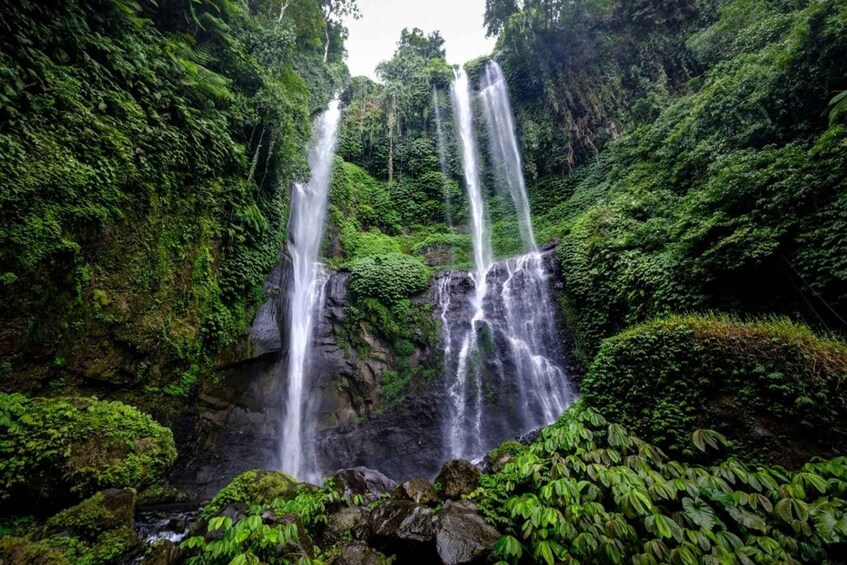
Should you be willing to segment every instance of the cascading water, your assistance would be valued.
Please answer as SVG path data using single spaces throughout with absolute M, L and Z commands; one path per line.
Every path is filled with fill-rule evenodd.
M 455 118 L 460 143 L 463 171 L 471 210 L 472 226 L 472 244 L 475 270 L 471 275 L 475 290 L 472 300 L 473 310 L 470 329 L 465 333 L 458 355 L 458 365 L 455 377 L 448 389 L 452 407 L 447 439 L 450 452 L 455 457 L 478 453 L 481 448 L 482 406 L 482 381 L 478 365 L 472 357 L 478 350 L 478 330 L 485 322 L 484 302 L 487 292 L 487 275 L 493 263 L 490 237 L 487 230 L 479 169 L 477 146 L 473 126 L 472 94 L 467 74 L 460 68 L 451 87 Z M 473 431 L 472 436 L 468 435 L 469 426 Z
M 338 100 L 333 100 L 325 111 L 315 119 L 313 140 L 309 155 L 311 178 L 307 185 L 295 184 L 290 215 L 288 251 L 291 259 L 291 281 L 289 285 L 287 391 L 280 449 L 281 469 L 301 480 L 313 480 L 318 476 L 311 442 L 303 442 L 304 432 L 310 430 L 304 392 L 308 377 L 308 357 L 316 317 L 321 311 L 323 299 L 323 287 L 327 277 L 317 259 L 322 241 L 340 112 Z
M 437 150 L 442 178 L 443 188 L 445 203 L 445 216 L 447 225 L 452 228 L 453 221 L 451 212 L 452 204 L 450 196 L 448 181 L 449 177 L 447 167 L 447 152 L 445 140 L 442 113 L 437 89 L 433 86 L 433 105 L 435 113 L 436 123 L 437 145 Z
M 516 207 L 520 230 L 526 251 L 538 251 L 530 215 L 530 207 L 526 191 L 521 159 L 509 99 L 507 85 L 500 66 L 492 60 L 486 66 L 481 82 L 480 97 L 482 101 L 488 130 L 492 163 L 498 178 L 503 179 L 508 187 L 510 195 Z
M 445 369 L 450 406 L 445 431 L 447 457 L 477 458 L 501 441 L 550 423 L 573 401 L 574 396 L 564 369 L 563 355 L 555 323 L 555 307 L 550 297 L 545 262 L 553 257 L 539 251 L 534 236 L 519 151 L 505 83 L 496 62 L 487 68 L 481 95 L 490 140 L 492 160 L 515 205 L 526 254 L 494 264 L 486 217 L 473 124 L 473 100 L 467 74 L 459 69 L 451 89 L 466 187 L 471 210 L 474 269 L 469 275 L 474 287 L 470 302 L 470 323 L 461 319 L 450 322 L 446 309 L 457 309 L 450 296 L 454 273 L 443 274 L 436 289 L 445 340 Z

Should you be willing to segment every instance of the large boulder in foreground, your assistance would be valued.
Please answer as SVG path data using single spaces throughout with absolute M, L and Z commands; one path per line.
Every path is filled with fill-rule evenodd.
M 383 503 L 372 513 L 372 533 L 369 541 L 371 545 L 387 555 L 396 555 L 400 563 L 438 563 L 433 542 L 435 531 L 432 509 L 407 500 L 390 500 Z
M 439 558 L 446 565 L 461 565 L 493 562 L 493 549 L 499 537 L 497 530 L 486 522 L 473 503 L 469 501 L 448 501 L 435 516 L 436 547 Z
M 356 467 L 337 471 L 332 477 L 335 485 L 347 496 L 353 496 L 358 495 L 362 496 L 367 500 L 373 500 L 385 494 L 389 494 L 397 488 L 397 483 L 385 475 L 378 471 L 364 467 Z
M 410 500 L 419 504 L 430 506 L 437 504 L 438 500 L 438 495 L 433 485 L 424 479 L 418 477 L 414 477 L 397 487 L 392 495 L 394 499 L 406 500 Z
M 635 327 L 605 341 L 582 384 L 582 400 L 610 420 L 620 422 L 644 440 L 656 444 L 675 457 L 693 458 L 692 432 L 699 429 L 714 429 L 732 441 L 729 452 L 758 462 L 796 468 L 815 456 L 827 457 L 847 449 L 847 360 L 847 343 L 820 337 L 807 328 L 782 320 L 744 324 L 726 317 L 687 316 L 670 318 Z
M 66 509 L 51 517 L 43 525 L 33 524 L 23 528 L 13 528 L 12 535 L 0 536 L 0 563 L 15 565 L 43 564 L 110 563 L 119 563 L 129 554 L 139 549 L 140 540 L 133 527 L 136 498 L 135 492 L 131 489 L 106 489 L 76 505 Z
M 80 500 L 101 489 L 113 487 L 132 487 L 138 489 L 161 481 L 177 456 L 171 431 L 155 422 L 150 416 L 120 402 L 108 402 L 85 398 L 28 398 L 22 395 L 0 393 L 0 500 L 6 505 L 11 500 L 37 500 L 40 506 L 57 506 L 67 501 L 59 498 Z
M 255 505 L 270 505 L 276 498 L 285 501 L 292 499 L 304 490 L 317 490 L 315 486 L 298 482 L 290 476 L 280 471 L 251 470 L 243 473 L 235 478 L 226 486 L 217 493 L 204 509 L 204 516 L 214 516 L 226 509 L 238 506 L 247 509 Z
M 471 493 L 478 488 L 479 484 L 480 470 L 469 461 L 465 460 L 452 460 L 444 463 L 440 472 L 435 481 L 438 486 L 445 497 L 449 499 L 458 499 Z

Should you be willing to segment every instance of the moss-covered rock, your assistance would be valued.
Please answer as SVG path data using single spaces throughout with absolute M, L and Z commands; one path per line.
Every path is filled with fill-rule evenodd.
M 235 478 L 214 497 L 204 509 L 204 516 L 213 516 L 219 513 L 231 504 L 238 503 L 243 504 L 249 507 L 255 505 L 268 505 L 276 499 L 287 500 L 292 499 L 305 490 L 315 488 L 310 485 L 299 483 L 293 478 L 279 471 L 268 471 L 254 470 L 243 473 Z
M 809 329 L 781 320 L 745 324 L 729 318 L 701 316 L 671 317 L 636 327 L 605 341 L 582 385 L 585 403 L 636 431 L 642 437 L 677 455 L 692 456 L 691 434 L 698 429 L 715 429 L 731 440 L 730 451 L 749 459 L 795 467 L 816 455 L 826 456 L 847 448 L 847 428 L 843 425 L 847 416 L 847 343 L 815 336 Z
M 150 416 L 119 402 L 107 402 L 84 398 L 28 398 L 21 395 L 0 393 L 0 500 L 21 499 L 37 496 L 43 506 L 52 507 L 68 497 L 80 499 L 100 489 L 112 487 L 142 487 L 159 482 L 177 457 L 171 431 L 155 422 Z
M 138 547 L 139 540 L 133 526 L 136 496 L 132 489 L 107 489 L 96 494 L 77 505 L 62 511 L 47 520 L 45 524 L 21 528 L 11 536 L 0 539 L 0 553 L 9 560 L 2 563 L 21 564 L 37 563 L 46 564 L 72 564 L 83 563 L 93 565 L 117 562 Z
M 496 473 L 500 471 L 507 462 L 527 451 L 528 447 L 514 440 L 508 440 L 503 442 L 493 450 L 486 455 L 486 460 L 491 470 Z

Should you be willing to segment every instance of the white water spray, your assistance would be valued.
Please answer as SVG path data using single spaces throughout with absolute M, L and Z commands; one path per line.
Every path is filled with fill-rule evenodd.
M 289 287 L 289 336 L 286 402 L 280 449 L 281 469 L 301 480 L 314 480 L 317 474 L 314 452 L 310 444 L 304 445 L 303 439 L 304 431 L 309 429 L 307 416 L 304 409 L 306 402 L 304 393 L 308 382 L 308 358 L 316 316 L 320 313 L 323 300 L 323 289 L 326 277 L 318 260 L 324 230 L 329 186 L 332 170 L 340 112 L 338 100 L 333 100 L 325 111 L 316 118 L 309 158 L 311 177 L 307 185 L 295 184 L 290 215 L 288 251 L 290 256 L 292 277 Z
M 522 162 L 513 120 L 507 85 L 500 66 L 494 61 L 490 61 L 486 66 L 481 83 L 480 97 L 483 103 L 486 122 L 488 128 L 492 163 L 499 177 L 503 179 L 508 187 L 510 195 L 516 207 L 520 230 L 526 251 L 538 251 L 531 220 L 530 210 L 522 168 Z
M 473 124 L 472 97 L 467 75 L 462 69 L 458 70 L 451 90 L 468 199 L 470 203 L 474 269 L 470 274 L 474 287 L 470 302 L 472 312 L 469 327 L 464 319 L 451 321 L 446 308 L 454 308 L 449 297 L 451 274 L 443 279 L 437 290 L 444 331 L 449 409 L 445 432 L 446 456 L 453 458 L 476 458 L 505 439 L 519 435 L 553 422 L 575 398 L 566 374 L 554 318 L 555 307 L 549 293 L 549 283 L 544 265 L 545 257 L 538 249 L 533 231 L 521 160 L 505 82 L 500 68 L 493 63 L 486 69 L 481 97 L 489 133 L 492 162 L 515 205 L 526 254 L 494 264 L 486 217 Z M 455 362 L 450 358 L 454 343 L 459 346 Z
M 436 121 L 437 149 L 443 186 L 445 213 L 446 222 L 448 227 L 452 228 L 453 223 L 451 210 L 452 204 L 449 189 L 449 178 L 447 166 L 447 152 L 444 134 L 443 121 L 439 97 L 437 89 L 433 86 L 433 104 Z

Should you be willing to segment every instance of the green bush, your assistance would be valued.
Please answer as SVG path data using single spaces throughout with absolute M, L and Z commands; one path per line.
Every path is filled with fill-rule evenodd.
M 177 456 L 171 431 L 155 422 L 150 416 L 119 402 L 107 402 L 84 398 L 32 399 L 20 395 L 0 393 L 0 501 L 20 497 L 38 497 L 44 505 L 56 504 L 52 497 L 74 496 L 82 498 L 100 489 L 111 487 L 126 487 L 141 488 L 161 481 Z
M 496 474 L 481 476 L 481 488 L 474 494 L 487 518 L 505 534 L 497 543 L 495 551 L 506 563 L 630 563 L 641 565 L 664 563 L 821 563 L 838 556 L 838 545 L 847 540 L 847 517 L 844 498 L 847 493 L 847 466 L 844 457 L 806 464 L 794 474 L 775 467 L 749 467 L 733 458 L 713 466 L 698 466 L 668 459 L 658 448 L 629 433 L 621 424 L 607 422 L 601 414 L 578 403 L 554 425 L 544 429 L 535 443 Z M 692 439 L 703 449 L 710 449 L 724 441 L 718 433 L 700 429 Z
M 234 478 L 229 484 L 219 491 L 204 509 L 204 515 L 208 517 L 214 516 L 233 503 L 242 503 L 249 507 L 255 505 L 268 505 L 275 499 L 287 500 L 295 497 L 305 486 L 283 472 L 253 470 L 241 474 Z
M 743 324 L 729 318 L 690 316 L 674 317 L 638 326 L 605 341 L 582 384 L 583 402 L 633 430 L 636 434 L 677 456 L 694 456 L 689 439 L 694 429 L 709 428 L 724 434 L 733 443 L 730 452 L 739 457 L 796 467 L 814 455 L 829 456 L 847 449 L 847 343 L 818 337 L 806 328 L 783 320 Z
M 431 276 L 431 272 L 419 259 L 399 253 L 373 256 L 359 259 L 349 264 L 349 269 L 351 273 L 350 288 L 353 293 L 359 296 L 376 298 L 390 304 L 420 293 L 427 289 Z

